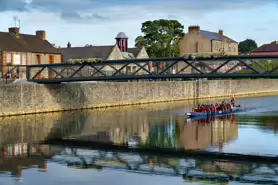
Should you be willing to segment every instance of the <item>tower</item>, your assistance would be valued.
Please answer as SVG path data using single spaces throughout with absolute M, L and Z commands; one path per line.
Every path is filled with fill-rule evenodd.
M 124 32 L 120 32 L 119 34 L 118 32 L 116 39 L 115 37 L 118 47 L 120 48 L 121 52 L 127 52 L 128 46 L 128 38 Z

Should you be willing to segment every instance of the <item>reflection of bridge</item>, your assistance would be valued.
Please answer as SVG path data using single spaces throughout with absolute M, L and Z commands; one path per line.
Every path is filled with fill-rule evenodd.
M 27 66 L 27 77 L 29 81 L 41 83 L 56 83 L 76 81 L 89 81 L 112 80 L 152 79 L 183 78 L 242 78 L 278 78 L 277 68 L 271 69 L 266 69 L 258 60 L 262 61 L 278 59 L 278 56 L 229 56 L 231 57 L 215 58 L 170 58 L 154 58 L 146 59 L 124 60 L 114 60 L 95 63 L 71 64 L 47 64 Z M 245 68 L 249 70 L 244 73 L 235 73 L 235 70 Z M 224 72 L 222 69 L 229 64 L 233 66 Z M 130 65 L 134 66 L 132 71 L 127 70 Z M 152 63 L 151 71 L 149 68 L 150 63 Z
M 278 184 L 278 163 L 267 163 L 257 162 L 255 163 L 232 160 L 224 160 L 195 157 L 182 158 L 174 157 L 168 157 L 156 155 L 151 155 L 136 153 L 120 152 L 105 150 L 90 150 L 70 149 L 68 148 L 58 155 L 52 157 L 51 161 L 68 165 L 69 167 L 87 169 L 96 169 L 100 170 L 104 168 L 108 168 L 118 170 L 123 170 L 127 172 L 135 173 L 159 175 L 170 176 L 181 176 L 188 180 L 195 179 L 204 180 L 233 181 L 239 181 L 243 183 L 259 183 L 263 182 L 267 184 Z

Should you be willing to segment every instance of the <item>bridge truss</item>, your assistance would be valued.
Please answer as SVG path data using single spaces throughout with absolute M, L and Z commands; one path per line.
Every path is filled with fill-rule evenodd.
M 82 81 L 110 81 L 115 80 L 119 81 L 153 79 L 179 79 L 184 80 L 200 78 L 207 78 L 211 79 L 224 78 L 278 78 L 278 56 L 228 56 L 230 57 L 210 58 L 181 58 L 154 58 L 144 59 L 122 60 L 112 60 L 95 63 L 70 64 L 66 63 L 60 64 L 44 64 L 27 66 L 27 80 L 40 83 L 56 83 Z
M 246 183 L 251 183 L 278 184 L 278 156 L 262 156 L 224 153 L 200 151 L 187 151 L 175 149 L 144 148 L 140 148 L 107 144 L 103 144 L 91 142 L 71 140 L 51 140 L 40 143 L 44 145 L 58 146 L 64 149 L 63 151 L 47 159 L 70 167 L 86 169 L 96 169 L 100 170 L 106 168 L 125 171 L 132 173 L 138 173 L 150 175 L 179 176 L 187 180 L 226 181 L 224 182 L 235 181 Z
M 237 181 L 242 183 L 267 184 L 278 184 L 278 163 L 245 162 L 234 160 L 222 160 L 205 158 L 183 157 L 163 157 L 156 155 L 110 151 L 104 150 L 86 150 L 67 148 L 64 151 L 50 159 L 53 162 L 64 164 L 72 168 L 89 169 L 94 169 L 101 170 L 106 168 L 123 171 L 130 173 L 137 173 L 149 175 L 153 175 L 174 176 L 181 177 L 188 181 L 193 180 L 218 181 L 226 182 L 233 181 Z

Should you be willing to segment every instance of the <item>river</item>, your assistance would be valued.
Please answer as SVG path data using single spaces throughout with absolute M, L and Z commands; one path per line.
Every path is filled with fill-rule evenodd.
M 110 143 L 118 145 L 128 145 L 132 147 L 147 148 L 159 147 L 164 148 L 174 148 L 188 150 L 198 150 L 212 152 L 259 155 L 264 156 L 278 156 L 278 95 L 263 97 L 238 98 L 237 102 L 245 106 L 247 111 L 228 116 L 197 120 L 187 120 L 184 114 L 192 109 L 193 105 L 200 103 L 213 103 L 222 99 L 190 101 L 163 103 L 115 108 L 57 113 L 40 114 L 6 117 L 1 118 L 0 133 L 0 140 L 2 148 L 0 166 L 0 184 L 11 185 L 17 184 L 30 185 L 66 184 L 70 185 L 109 184 L 119 185 L 138 184 L 149 184 L 153 185 L 160 184 L 225 184 L 229 182 L 217 182 L 201 178 L 206 177 L 218 179 L 233 175 L 234 177 L 241 175 L 241 182 L 232 179 L 229 184 L 246 184 L 250 178 L 257 180 L 268 178 L 272 180 L 271 184 L 278 183 L 278 168 L 277 164 L 268 165 L 263 163 L 228 161 L 221 161 L 214 159 L 187 158 L 133 153 L 98 150 L 94 149 L 68 148 L 60 146 L 40 145 L 39 142 L 52 139 L 68 139 L 84 141 L 96 141 L 100 143 Z M 187 176 L 183 175 L 190 166 L 191 172 L 187 171 Z M 203 177 L 196 180 L 196 174 Z M 252 176 L 256 171 L 256 177 Z

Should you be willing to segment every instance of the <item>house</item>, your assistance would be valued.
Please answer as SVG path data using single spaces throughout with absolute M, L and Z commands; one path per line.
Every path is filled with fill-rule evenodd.
M 180 42 L 179 46 L 180 48 L 180 52 L 182 56 L 186 54 L 197 53 L 213 54 L 216 53 L 224 53 L 228 55 L 238 55 L 238 43 L 232 39 L 224 35 L 224 34 L 223 30 L 219 30 L 219 32 L 213 32 L 202 30 L 200 30 L 200 26 L 189 26 L 188 28 L 188 32 Z
M 89 45 L 84 47 L 72 47 L 70 42 L 68 43 L 66 48 L 60 48 L 60 50 L 63 56 L 63 62 L 67 62 L 71 59 L 79 59 L 96 58 L 100 58 L 105 61 L 108 60 L 119 60 L 130 59 L 145 58 L 149 58 L 149 57 L 145 49 L 146 48 L 129 48 L 128 45 L 128 38 L 125 33 L 121 32 L 120 32 L 115 39 L 116 39 L 116 44 L 114 45 L 102 46 L 93 46 Z M 134 65 L 130 65 L 126 67 L 126 72 L 134 72 L 137 70 L 138 66 Z M 107 71 L 113 71 L 114 69 L 107 66 L 102 70 Z M 115 68 L 119 68 L 122 66 L 118 66 Z
M 22 34 L 20 32 L 20 28 L 16 27 L 11 27 L 13 28 L 9 28 L 9 32 L 0 32 L 0 61 L 2 66 L 1 69 L 1 77 L 13 77 L 17 76 L 21 78 L 26 78 L 26 71 L 23 67 L 18 71 L 14 71 L 8 72 L 11 65 L 24 65 L 41 64 L 45 64 L 62 63 L 62 56 L 60 51 L 54 47 L 47 41 L 46 36 L 46 32 L 42 30 L 36 31 L 36 35 Z M 43 75 L 49 75 L 49 72 L 44 72 Z
M 224 34 L 223 30 L 219 30 L 219 32 L 212 32 L 200 29 L 200 26 L 189 26 L 188 28 L 188 32 L 181 40 L 179 44 L 180 52 L 181 56 L 183 56 L 187 54 L 219 54 L 234 55 L 238 55 L 238 43 L 232 39 L 224 35 Z M 175 67 L 178 72 L 182 69 L 187 66 L 185 63 L 180 63 Z M 188 69 L 182 71 L 182 73 L 191 73 L 193 72 L 191 67 L 186 68 Z M 209 67 L 214 68 L 218 67 L 219 64 Z
M 278 41 L 275 42 L 271 43 L 273 44 L 265 44 L 263 45 L 251 52 L 250 53 L 251 56 L 258 56 L 267 55 L 265 56 L 274 55 L 278 55 Z

